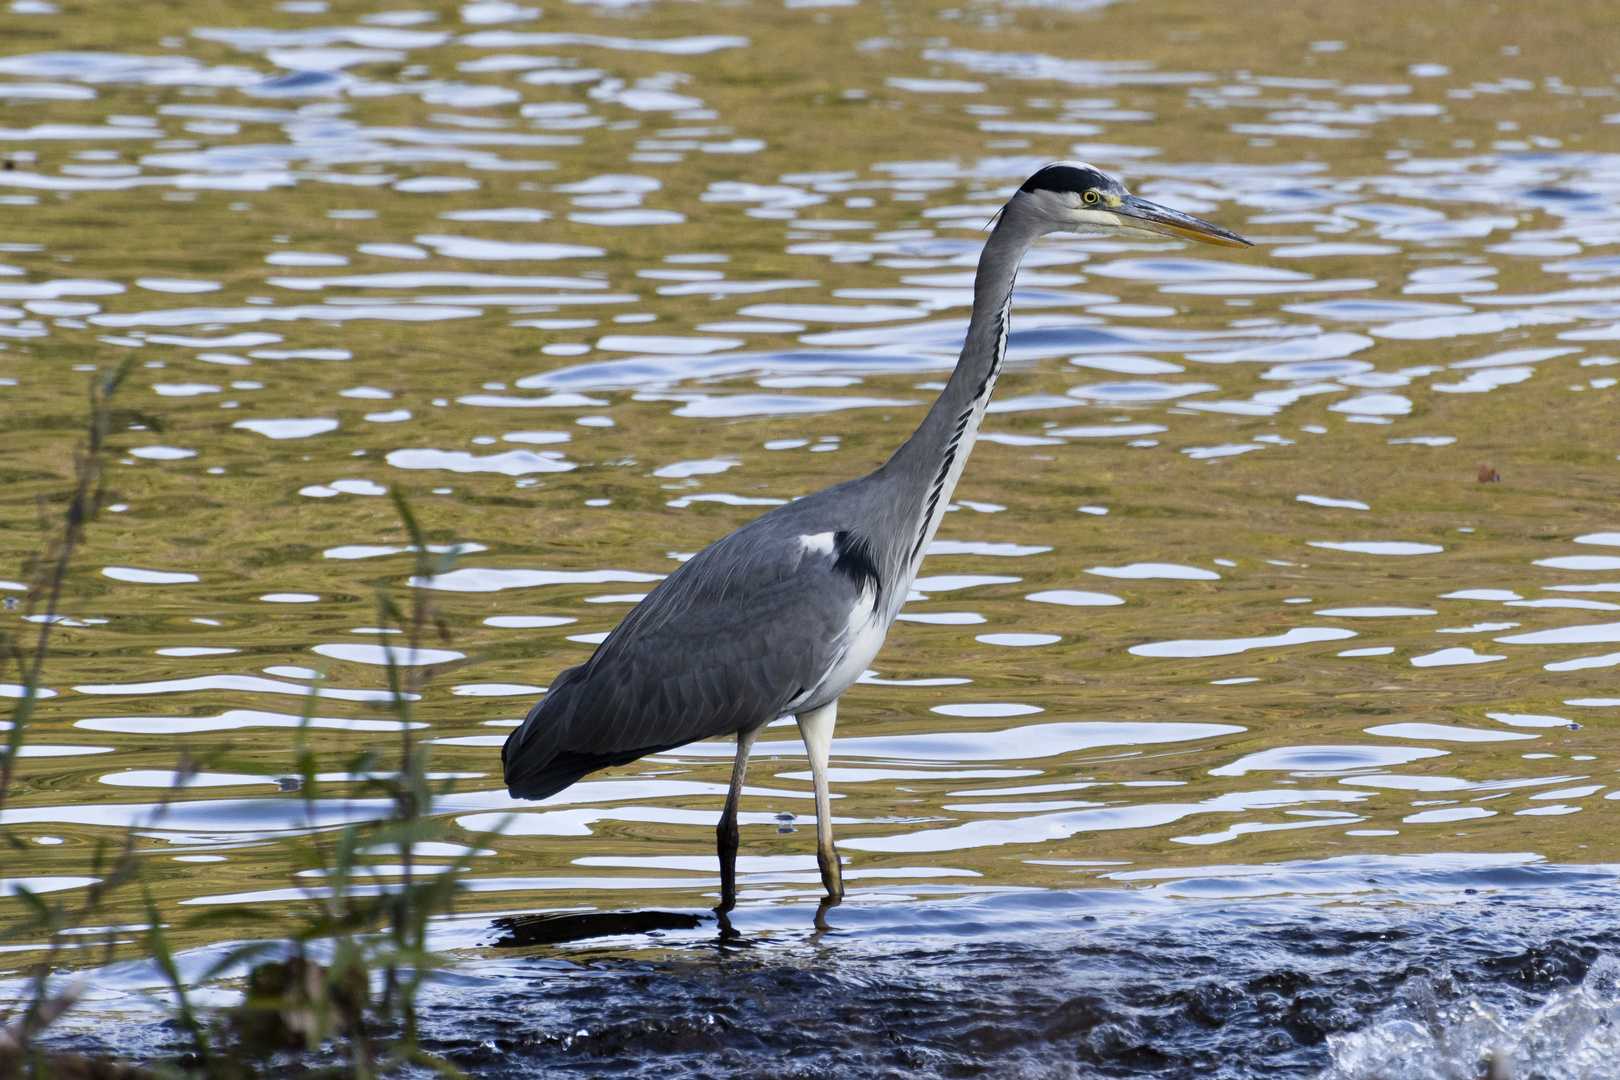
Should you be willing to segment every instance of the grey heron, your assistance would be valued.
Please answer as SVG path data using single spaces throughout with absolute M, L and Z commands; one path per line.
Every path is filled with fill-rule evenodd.
M 735 735 L 737 747 L 729 791 L 717 832 L 723 912 L 734 905 L 739 803 L 751 746 L 762 728 L 779 717 L 795 715 L 811 765 L 817 820 L 817 858 L 829 903 L 842 897 L 840 863 L 833 841 L 827 768 L 839 700 L 874 660 L 908 592 L 969 457 L 1005 356 L 1015 274 L 1025 254 L 1040 236 L 1052 232 L 1182 238 L 1231 247 L 1252 246 L 1240 236 L 1200 219 L 1132 196 L 1121 182 L 1082 162 L 1058 162 L 1034 172 L 1005 204 L 979 258 L 970 323 L 955 371 L 916 431 L 879 469 L 771 510 L 705 548 L 665 579 L 622 620 L 584 664 L 563 671 L 502 747 L 505 782 L 516 798 L 544 799 L 590 773 L 703 739 Z

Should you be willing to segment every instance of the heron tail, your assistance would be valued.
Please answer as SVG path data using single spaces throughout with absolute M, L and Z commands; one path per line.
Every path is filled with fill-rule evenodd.
M 532 708 L 521 725 L 512 731 L 502 747 L 503 776 L 512 798 L 540 801 L 565 789 L 592 772 L 629 763 L 645 755 L 665 751 L 690 740 L 644 747 L 580 750 L 573 730 L 582 668 L 573 668 L 560 673 L 547 694 Z

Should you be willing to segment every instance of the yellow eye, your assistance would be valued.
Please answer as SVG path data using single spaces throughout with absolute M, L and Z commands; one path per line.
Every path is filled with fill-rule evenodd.
M 1098 193 L 1094 190 L 1086 190 L 1083 195 L 1084 202 L 1088 204 L 1095 204 L 1099 199 Z

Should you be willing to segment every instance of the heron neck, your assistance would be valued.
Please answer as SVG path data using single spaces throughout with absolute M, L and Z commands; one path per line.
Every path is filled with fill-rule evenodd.
M 973 309 L 963 348 L 950 379 L 916 432 L 899 448 L 883 468 L 914 484 L 923 509 L 909 560 L 914 568 L 938 525 L 975 440 L 1004 359 L 1009 326 L 1011 294 L 1018 266 L 1038 235 L 1010 206 L 984 245 L 975 280 Z

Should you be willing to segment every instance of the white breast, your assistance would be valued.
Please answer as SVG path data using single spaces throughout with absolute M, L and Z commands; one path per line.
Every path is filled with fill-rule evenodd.
M 885 640 L 888 626 L 884 613 L 876 609 L 874 591 L 864 590 L 849 614 L 844 631 L 843 646 L 834 664 L 805 700 L 821 703 L 836 698 L 849 688 L 871 664 Z

